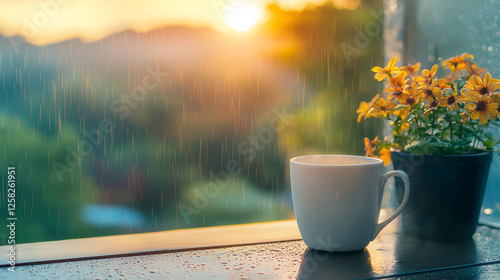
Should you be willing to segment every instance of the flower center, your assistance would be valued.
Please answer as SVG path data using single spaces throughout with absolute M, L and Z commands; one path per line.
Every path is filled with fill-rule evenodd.
M 425 93 L 427 95 L 425 96 L 432 97 L 433 95 L 433 91 L 429 89 L 427 89 Z
M 434 108 L 438 106 L 438 103 L 435 99 L 433 102 L 429 104 L 430 109 L 431 108 Z
M 485 101 L 481 101 L 477 103 L 476 106 L 476 111 L 482 111 L 486 110 L 487 106 L 486 102 Z
M 486 87 L 482 87 L 484 88 L 481 88 L 480 92 L 483 96 L 484 95 L 488 93 L 488 89 Z
M 449 96 L 447 101 L 448 105 L 453 105 L 455 102 L 455 97 L 453 96 Z

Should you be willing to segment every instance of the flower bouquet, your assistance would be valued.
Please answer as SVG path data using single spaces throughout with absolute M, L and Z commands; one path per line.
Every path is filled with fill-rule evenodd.
M 392 161 L 394 168 L 405 171 L 410 178 L 411 192 L 408 204 L 402 214 L 403 230 L 422 239 L 438 241 L 456 241 L 470 239 L 475 232 L 481 207 L 494 149 L 500 142 L 494 138 L 487 128 L 492 125 L 499 126 L 500 81 L 474 63 L 472 54 L 465 54 L 445 60 L 443 65 L 450 72 L 443 77 L 437 77 L 438 65 L 420 71 L 420 63 L 399 68 L 395 65 L 397 58 L 393 57 L 385 68 L 374 67 L 375 77 L 378 81 L 388 80 L 384 90 L 385 98 L 378 94 L 369 102 L 362 102 L 357 110 L 359 122 L 364 118 L 383 118 L 392 129 L 392 134 L 380 141 L 377 136 L 374 140 L 364 139 L 366 155 L 383 159 L 386 165 Z M 396 192 L 401 202 L 403 194 L 401 182 L 396 181 Z
M 436 63 L 431 69 L 423 69 L 419 75 L 420 63 L 399 68 L 395 65 L 397 58 L 393 57 L 385 68 L 377 67 L 372 68 L 378 81 L 388 81 L 384 91 L 386 98 L 377 94 L 370 102 L 362 102 L 357 110 L 359 123 L 363 118 L 383 118 L 392 129 L 392 137 L 387 137 L 383 140 L 364 138 L 366 155 L 374 157 L 376 152 L 387 165 L 390 161 L 390 153 L 391 149 L 408 152 L 417 155 L 459 155 L 475 153 L 483 151 L 491 152 L 497 143 L 486 129 L 489 125 L 499 125 L 500 80 L 492 78 L 491 74 L 480 68 L 472 61 L 473 55 L 465 54 L 445 60 L 443 66 L 450 69 L 450 73 L 442 78 L 435 77 L 439 67 Z

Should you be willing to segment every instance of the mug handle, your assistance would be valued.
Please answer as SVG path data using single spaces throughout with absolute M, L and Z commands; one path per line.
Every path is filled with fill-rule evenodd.
M 410 193 L 410 185 L 408 176 L 405 172 L 400 170 L 391 171 L 384 174 L 382 178 L 382 190 L 383 190 L 388 179 L 393 176 L 397 176 L 403 180 L 405 189 L 403 201 L 396 211 L 391 216 L 381 223 L 377 224 L 372 240 L 374 240 L 380 231 L 398 216 L 402 212 L 406 205 L 408 201 Z

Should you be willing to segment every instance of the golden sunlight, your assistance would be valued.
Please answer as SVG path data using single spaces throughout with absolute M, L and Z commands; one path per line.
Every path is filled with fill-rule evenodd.
M 104 1 L 100 0 L 73 1 L 69 0 L 26 0 L 20 1 L 0 0 L 0 20 L 0 36 L 7 36 L 20 35 L 32 44 L 41 45 L 53 44 L 78 37 L 85 42 L 92 42 L 129 29 L 138 32 L 145 32 L 166 26 L 182 25 L 192 27 L 208 27 L 218 31 L 236 30 L 242 32 L 250 29 L 257 23 L 265 20 L 265 10 L 268 4 L 278 4 L 282 9 L 297 11 L 330 3 L 340 9 L 354 9 L 360 5 L 360 0 L 216 0 L 212 1 L 200 0 L 167 1 L 161 0 L 144 0 L 139 3 L 135 1 L 111 0 Z
M 263 14 L 262 8 L 258 6 L 251 2 L 244 2 L 240 4 L 234 6 L 228 5 L 228 6 L 224 15 L 224 19 L 227 25 L 233 29 L 237 31 L 243 32 L 248 30 L 252 28 L 261 18 Z

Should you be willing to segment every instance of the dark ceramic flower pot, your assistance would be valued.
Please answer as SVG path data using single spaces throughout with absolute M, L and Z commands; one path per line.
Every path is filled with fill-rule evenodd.
M 403 170 L 409 175 L 411 189 L 411 194 L 407 205 L 402 214 L 402 224 L 404 232 L 422 239 L 437 241 L 458 241 L 470 239 L 475 232 L 482 203 L 492 157 L 492 153 L 483 153 L 466 155 L 432 156 L 427 155 L 419 156 L 404 152 L 392 152 L 391 157 L 395 170 Z M 403 182 L 396 178 L 396 191 L 399 202 L 401 202 L 404 194 Z

